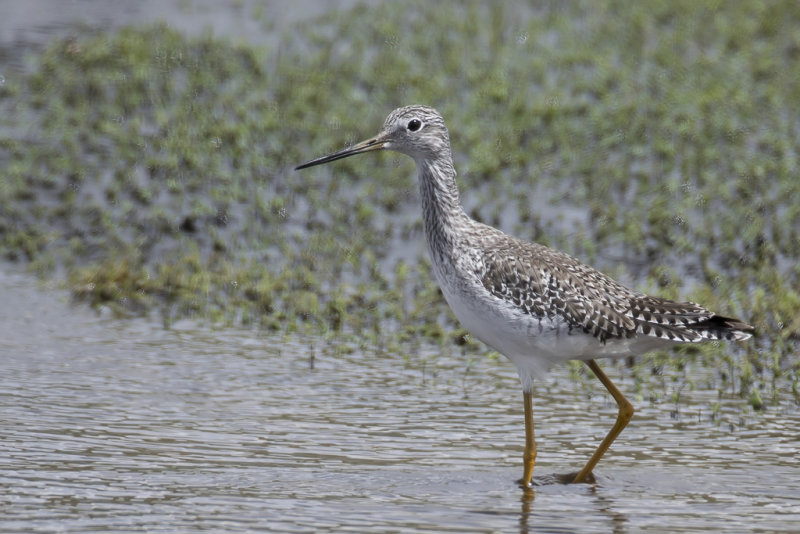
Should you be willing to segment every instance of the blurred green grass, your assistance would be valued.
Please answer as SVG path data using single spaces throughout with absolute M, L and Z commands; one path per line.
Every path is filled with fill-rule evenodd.
M 277 331 L 321 333 L 333 342 L 367 344 L 392 350 L 424 340 L 477 348 L 453 319 L 432 280 L 424 253 L 413 163 L 397 155 L 357 157 L 312 171 L 292 172 L 292 166 L 376 133 L 387 113 L 399 105 L 422 103 L 440 108 L 449 123 L 464 204 L 473 216 L 521 237 L 561 248 L 633 286 L 672 298 L 689 299 L 755 324 L 759 337 L 740 349 L 717 343 L 682 348 L 675 367 L 688 357 L 725 369 L 726 379 L 742 397 L 798 397 L 800 318 L 800 179 L 798 172 L 800 114 L 800 5 L 795 2 L 547 2 L 513 9 L 500 2 L 433 5 L 424 2 L 388 3 L 329 15 L 288 30 L 275 50 L 210 37 L 187 38 L 162 25 L 111 32 L 83 30 L 72 39 L 55 41 L 35 59 L 32 72 L 7 74 L 0 91 L 0 253 L 43 275 L 64 277 L 76 298 L 123 313 L 158 313 L 165 323 L 190 315 L 218 323 L 254 324 Z

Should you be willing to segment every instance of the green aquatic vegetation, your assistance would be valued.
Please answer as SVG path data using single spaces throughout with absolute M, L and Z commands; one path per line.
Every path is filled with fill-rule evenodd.
M 753 388 L 750 395 L 749 402 L 750 405 L 753 409 L 758 411 L 764 409 L 764 404 L 758 391 L 756 388 Z
M 0 254 L 43 273 L 65 271 L 74 297 L 124 313 L 160 313 L 165 323 L 186 315 L 226 323 L 247 322 L 278 331 L 302 331 L 386 347 L 411 347 L 422 339 L 475 349 L 444 304 L 424 256 L 412 162 L 393 154 L 349 159 L 312 172 L 292 173 L 292 165 L 373 134 L 391 108 L 415 102 L 437 106 L 448 119 L 462 194 L 471 214 L 517 235 L 563 249 L 632 284 L 667 297 L 691 299 L 756 325 L 758 338 L 739 348 L 716 343 L 650 358 L 678 377 L 686 361 L 717 369 L 719 389 L 746 401 L 755 390 L 767 405 L 796 390 L 800 336 L 800 183 L 798 179 L 797 111 L 800 107 L 800 7 L 792 2 L 723 4 L 715 8 L 686 1 L 636 4 L 609 0 L 521 8 L 499 3 L 468 2 L 457 6 L 416 2 L 359 7 L 291 28 L 274 51 L 205 36 L 189 39 L 162 25 L 109 32 L 83 29 L 36 54 L 27 72 L 6 72 L 0 95 Z M 658 396 L 669 399 L 674 392 L 667 386 Z M 643 378 L 636 388 L 654 387 Z

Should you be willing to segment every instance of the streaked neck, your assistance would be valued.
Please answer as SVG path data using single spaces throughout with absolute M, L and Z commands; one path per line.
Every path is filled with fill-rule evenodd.
M 468 223 L 468 218 L 462 207 L 455 179 L 456 174 L 451 157 L 446 157 L 417 161 L 419 186 L 421 195 L 424 229 L 432 253 L 437 249 L 452 250 L 459 232 Z

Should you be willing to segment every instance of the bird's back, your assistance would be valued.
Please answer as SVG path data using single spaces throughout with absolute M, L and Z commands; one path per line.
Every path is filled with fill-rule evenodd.
M 542 245 L 517 239 L 489 226 L 470 220 L 469 230 L 461 233 L 462 238 L 455 241 L 452 256 L 447 262 L 453 272 L 437 273 L 448 303 L 467 329 L 492 347 L 516 361 L 526 351 L 539 351 L 545 360 L 544 370 L 558 360 L 624 356 L 680 342 L 694 342 L 712 339 L 743 340 L 751 337 L 753 328 L 739 321 L 718 315 L 692 302 L 677 302 L 653 296 L 628 288 L 601 272 L 564 253 Z
M 613 338 L 630 338 L 640 335 L 658 337 L 671 341 L 690 342 L 712 339 L 740 340 L 749 338 L 754 328 L 737 320 L 719 316 L 697 304 L 690 302 L 678 302 L 645 294 L 627 287 L 599 271 L 564 253 L 539 244 L 531 243 L 496 232 L 490 242 L 483 245 L 484 270 L 480 279 L 487 291 L 499 299 L 519 307 L 534 317 L 558 316 L 569 322 L 573 327 L 593 336 L 602 342 Z

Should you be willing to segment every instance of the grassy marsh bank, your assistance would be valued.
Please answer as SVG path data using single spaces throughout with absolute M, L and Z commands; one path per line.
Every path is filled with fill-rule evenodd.
M 742 396 L 751 406 L 798 397 L 800 318 L 800 184 L 797 140 L 800 136 L 800 7 L 789 1 L 757 6 L 730 3 L 712 11 L 687 1 L 633 5 L 610 1 L 547 6 L 512 12 L 499 3 L 437 8 L 418 3 L 359 8 L 293 28 L 275 50 L 209 37 L 187 38 L 162 25 L 118 31 L 79 30 L 72 39 L 55 41 L 34 59 L 30 72 L 6 72 L 0 90 L 0 251 L 45 276 L 63 276 L 77 298 L 124 313 L 158 313 L 166 323 L 190 315 L 217 323 L 256 324 L 270 330 L 322 334 L 345 350 L 361 343 L 397 350 L 424 339 L 447 346 L 468 343 L 432 282 L 424 255 L 412 163 L 395 154 L 342 161 L 333 168 L 295 174 L 292 165 L 374 133 L 389 110 L 412 101 L 437 106 L 449 121 L 464 204 L 477 218 L 518 235 L 566 250 L 634 286 L 669 297 L 692 299 L 755 324 L 760 337 L 739 350 L 716 344 L 681 349 L 683 358 L 647 360 L 647 367 L 679 377 L 687 361 L 720 368 L 721 391 Z

